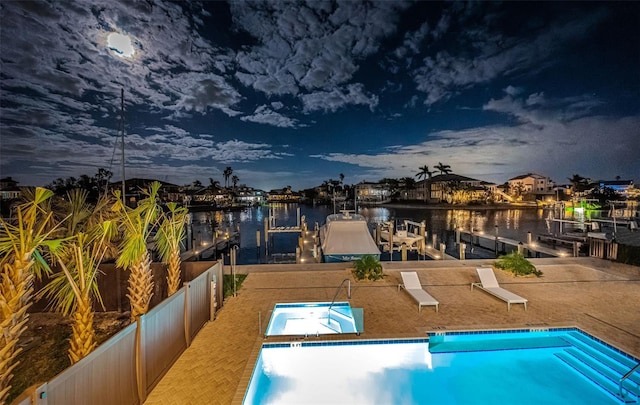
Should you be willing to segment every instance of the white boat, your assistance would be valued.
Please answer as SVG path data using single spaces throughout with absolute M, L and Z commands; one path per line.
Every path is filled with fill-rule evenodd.
M 421 224 L 408 220 L 400 219 L 395 221 L 395 224 L 392 222 L 385 223 L 380 232 L 380 236 L 382 241 L 387 244 L 391 243 L 394 250 L 400 250 L 401 246 L 404 245 L 410 250 L 418 250 L 420 247 L 420 243 L 425 239 L 420 233 Z M 393 233 L 390 232 L 391 229 Z
M 355 261 L 366 255 L 370 255 L 379 259 L 380 252 L 372 236 L 365 218 L 361 215 L 352 213 L 352 211 L 344 210 L 339 214 L 332 214 L 327 216 L 325 225 L 320 228 L 320 239 L 323 257 L 324 262 L 342 262 Z

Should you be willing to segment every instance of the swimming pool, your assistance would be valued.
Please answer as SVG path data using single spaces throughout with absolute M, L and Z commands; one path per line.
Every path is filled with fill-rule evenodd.
M 608 381 L 607 374 L 620 376 L 639 360 L 607 345 L 574 328 L 543 331 L 516 330 L 507 332 L 459 333 L 434 334 L 428 339 L 264 343 L 249 383 L 243 404 L 483 404 L 557 404 L 580 403 L 622 404 L 609 390 L 617 390 L 617 382 Z M 639 395 L 640 373 L 635 373 L 625 383 L 627 389 Z M 606 369 L 596 372 L 585 356 L 606 365 Z
M 265 334 L 267 336 L 294 335 L 316 335 L 350 333 L 357 333 L 363 329 L 358 326 L 358 308 L 352 308 L 348 302 L 313 302 L 309 303 L 279 303 L 275 305 Z

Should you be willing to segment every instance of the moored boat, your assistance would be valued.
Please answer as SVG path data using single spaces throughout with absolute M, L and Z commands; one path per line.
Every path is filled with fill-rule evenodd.
M 361 215 L 352 213 L 351 211 L 344 210 L 339 214 L 332 214 L 327 216 L 325 225 L 320 228 L 320 237 L 323 259 L 324 262 L 344 262 L 355 261 L 366 255 L 370 255 L 380 259 L 380 252 L 372 236 L 365 218 Z

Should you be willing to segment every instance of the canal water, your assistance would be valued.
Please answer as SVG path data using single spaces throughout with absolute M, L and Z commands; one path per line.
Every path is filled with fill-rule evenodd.
M 292 204 L 272 204 L 268 206 L 247 208 L 241 211 L 224 212 L 220 211 L 195 212 L 191 214 L 192 242 L 195 247 L 212 243 L 215 228 L 220 236 L 225 229 L 235 230 L 239 229 L 239 239 L 237 243 L 237 264 L 252 264 L 282 262 L 295 262 L 295 251 L 298 241 L 299 233 L 289 233 L 271 234 L 268 245 L 265 242 L 264 227 L 265 219 L 272 215 L 275 220 L 275 226 L 284 227 L 296 225 L 299 212 L 310 230 L 323 225 L 327 216 L 333 213 L 333 206 L 315 206 Z M 436 234 L 439 242 L 446 243 L 448 252 L 455 251 L 455 230 L 460 229 L 493 236 L 498 236 L 525 242 L 530 231 L 535 239 L 539 235 L 550 235 L 562 233 L 558 223 L 552 218 L 559 218 L 581 220 L 582 218 L 569 217 L 550 208 L 468 209 L 390 207 L 359 207 L 358 213 L 365 217 L 373 230 L 376 223 L 405 219 L 417 222 L 425 221 L 429 240 Z M 486 258 L 489 252 L 468 250 L 466 258 Z M 380 260 L 389 260 L 389 254 L 383 254 Z M 216 257 L 220 258 L 223 252 L 218 252 Z M 268 253 L 264 247 L 268 246 Z

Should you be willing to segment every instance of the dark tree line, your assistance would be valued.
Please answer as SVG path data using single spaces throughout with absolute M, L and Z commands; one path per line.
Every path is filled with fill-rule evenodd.
M 83 175 L 78 177 L 58 178 L 45 187 L 51 190 L 57 195 L 63 196 L 73 189 L 80 189 L 88 191 L 88 195 L 87 200 L 93 202 L 97 201 L 99 196 L 107 191 L 109 183 L 113 175 L 111 171 L 100 167 L 94 176 Z

